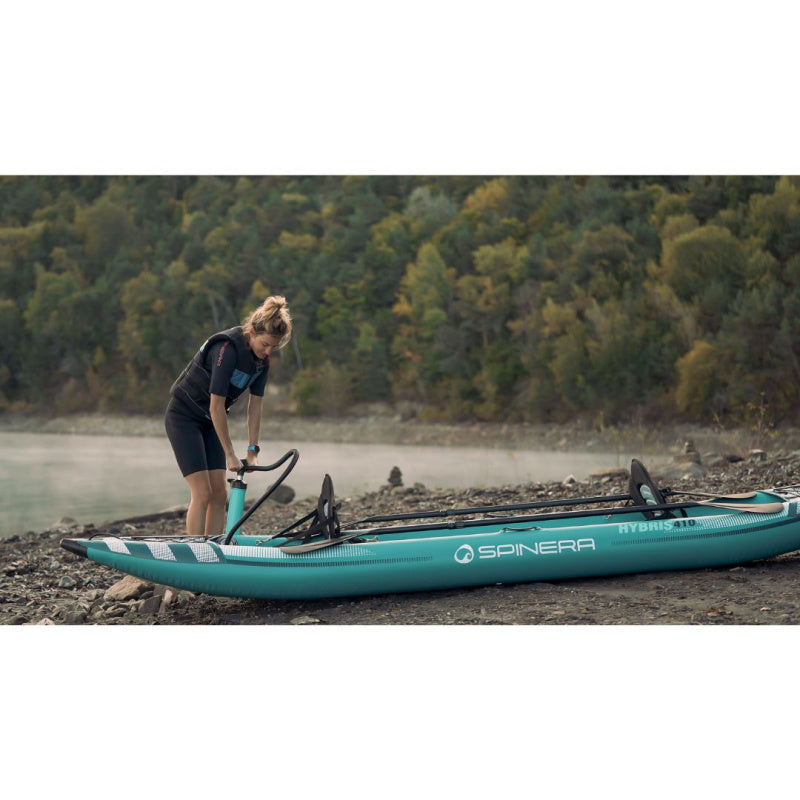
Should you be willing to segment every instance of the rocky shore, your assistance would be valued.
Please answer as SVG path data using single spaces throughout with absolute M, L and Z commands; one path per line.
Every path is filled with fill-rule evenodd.
M 276 439 L 298 442 L 368 443 L 461 446 L 583 452 L 635 452 L 644 457 L 651 453 L 679 452 L 686 440 L 692 440 L 700 452 L 717 451 L 747 453 L 750 449 L 763 447 L 770 451 L 800 451 L 800 429 L 784 428 L 779 431 L 762 428 L 728 428 L 681 424 L 659 425 L 632 419 L 625 427 L 599 425 L 585 419 L 563 425 L 477 422 L 465 423 L 428 422 L 391 412 L 386 407 L 375 404 L 341 417 L 299 417 L 268 406 L 261 423 L 261 441 Z M 29 432 L 52 434 L 84 434 L 164 437 L 163 417 L 96 413 L 85 413 L 59 417 L 48 417 L 7 413 L 0 415 L 0 431 Z M 233 437 L 246 436 L 246 419 L 242 407 L 234 406 L 229 421 Z
M 225 598 L 196 594 L 138 580 L 68 553 L 58 546 L 62 537 L 81 535 L 86 529 L 71 520 L 63 520 L 49 530 L 36 534 L 15 535 L 0 542 L 0 625 L 617 625 L 783 625 L 800 623 L 800 595 L 796 590 L 800 569 L 800 551 L 764 561 L 719 568 L 429 592 L 300 602 Z M 569 478 L 560 483 L 504 486 L 489 490 L 429 491 L 423 486 L 404 486 L 398 474 L 378 492 L 340 500 L 342 521 L 377 513 L 402 512 L 423 507 L 434 508 L 509 503 L 626 492 L 628 474 L 622 469 L 599 471 L 582 484 Z M 647 465 L 660 484 L 676 489 L 700 489 L 719 494 L 800 483 L 800 452 L 785 448 L 707 452 L 688 442 L 668 463 Z M 180 534 L 184 523 L 181 509 L 108 524 L 107 532 L 155 535 Z M 275 530 L 311 510 L 296 503 L 280 504 L 269 501 L 250 519 L 250 530 Z

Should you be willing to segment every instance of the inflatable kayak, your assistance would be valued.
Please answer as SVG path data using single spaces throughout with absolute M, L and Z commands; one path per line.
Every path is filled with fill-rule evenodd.
M 629 494 L 369 517 L 342 528 L 330 478 L 326 474 L 317 508 L 288 528 L 270 535 L 244 534 L 241 524 L 287 475 L 288 469 L 251 510 L 230 522 L 243 508 L 243 489 L 232 482 L 227 533 L 215 539 L 180 537 L 137 538 L 97 534 L 89 538 L 65 538 L 60 545 L 70 552 L 146 580 L 197 592 L 231 597 L 305 599 L 444 589 L 492 584 L 562 579 L 639 572 L 710 567 L 761 559 L 800 549 L 800 486 L 750 492 L 722 497 L 657 489 L 639 460 L 632 461 Z M 296 463 L 296 451 L 290 451 L 279 463 L 254 470 L 273 469 L 291 456 Z M 703 499 L 666 500 L 680 494 Z

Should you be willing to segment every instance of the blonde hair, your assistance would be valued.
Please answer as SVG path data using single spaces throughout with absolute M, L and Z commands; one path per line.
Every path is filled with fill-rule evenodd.
M 292 333 L 292 320 L 285 297 L 281 296 L 270 296 L 254 311 L 243 322 L 243 333 L 248 336 L 254 334 L 267 334 L 281 338 L 279 348 L 284 346 L 290 340 Z

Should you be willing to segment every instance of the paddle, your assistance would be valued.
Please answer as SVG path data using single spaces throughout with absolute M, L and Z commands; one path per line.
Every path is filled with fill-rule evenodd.
M 584 498 L 578 498 L 515 504 L 414 512 L 391 515 L 376 515 L 348 524 L 347 529 L 367 523 L 400 521 L 404 520 L 461 516 L 479 513 L 485 513 L 565 507 L 576 505 L 588 505 L 606 502 L 620 502 L 631 499 L 629 494 L 614 495 Z M 749 499 L 756 496 L 756 492 L 727 495 L 722 496 L 699 492 L 683 492 L 668 490 L 669 494 L 695 495 L 726 500 Z M 734 510 L 752 510 L 755 506 L 743 504 L 723 505 L 719 507 L 730 507 Z M 755 513 L 774 513 L 782 507 L 780 503 L 770 503 L 765 505 L 769 510 Z M 670 504 L 674 509 L 688 504 Z M 691 501 L 700 504 L 711 504 L 703 501 Z M 649 511 L 655 506 L 646 506 Z
M 359 530 L 334 538 L 328 538 L 313 542 L 296 545 L 278 545 L 278 549 L 289 554 L 301 554 L 333 546 L 357 538 L 366 533 L 381 534 L 420 531 L 455 529 L 460 527 L 496 524 L 505 522 L 510 523 L 530 522 L 545 519 L 559 519 L 577 515 L 583 512 L 564 512 L 560 514 L 541 515 L 503 519 L 494 518 L 437 524 L 428 526 L 402 526 L 394 528 Z M 783 508 L 783 504 L 778 502 L 759 504 L 729 504 L 700 501 L 696 503 L 684 504 L 678 507 L 697 506 L 708 506 L 752 513 L 772 514 L 780 512 Z M 628 513 L 643 510 L 637 507 L 606 509 L 610 511 Z M 675 505 L 651 506 L 649 510 L 657 510 L 661 508 L 675 508 Z
M 697 501 L 696 505 L 736 510 L 754 513 L 772 514 L 780 512 L 783 508 L 783 503 L 779 502 L 752 504 L 723 503 L 707 501 Z
M 756 496 L 757 492 L 753 491 L 740 493 L 724 494 L 725 495 L 714 494 L 698 491 L 683 491 L 668 489 L 662 491 L 667 496 L 671 495 L 694 496 L 699 496 L 722 500 L 735 499 L 750 499 Z
M 639 506 L 626 506 L 586 510 L 570 511 L 503 518 L 492 518 L 457 520 L 441 523 L 399 526 L 386 528 L 361 529 L 347 533 L 335 539 L 328 539 L 297 545 L 278 545 L 279 549 L 288 553 L 302 553 L 334 545 L 361 535 L 379 534 L 383 535 L 399 533 L 456 530 L 468 527 L 479 527 L 503 524 L 535 523 L 546 520 L 567 520 L 582 516 L 612 516 L 642 513 L 646 508 Z M 648 506 L 646 510 L 651 511 L 678 510 L 691 507 L 706 506 L 725 508 L 731 510 L 752 513 L 771 514 L 780 512 L 783 508 L 783 503 L 747 504 L 719 504 L 707 501 L 688 501 L 683 503 Z
M 452 516 L 460 516 L 478 513 L 485 513 L 544 508 L 553 508 L 584 504 L 588 505 L 609 502 L 620 502 L 632 499 L 629 494 L 620 494 L 616 495 L 600 496 L 585 498 L 576 498 L 513 504 L 500 505 L 413 512 L 390 515 L 376 515 L 348 524 L 348 528 L 357 525 L 375 522 L 387 522 L 414 519 L 437 518 Z
M 286 553 L 295 554 L 309 552 L 345 542 L 352 539 L 359 538 L 364 531 L 357 531 L 352 533 L 332 538 L 327 538 L 315 542 L 293 545 L 289 544 L 276 546 L 278 549 Z

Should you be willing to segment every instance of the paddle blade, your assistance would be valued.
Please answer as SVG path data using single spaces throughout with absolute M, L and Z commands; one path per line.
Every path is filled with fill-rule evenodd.
M 697 501 L 698 505 L 741 511 L 752 513 L 771 514 L 779 513 L 783 510 L 784 504 L 779 502 L 758 504 L 750 504 L 724 503 L 708 501 Z

